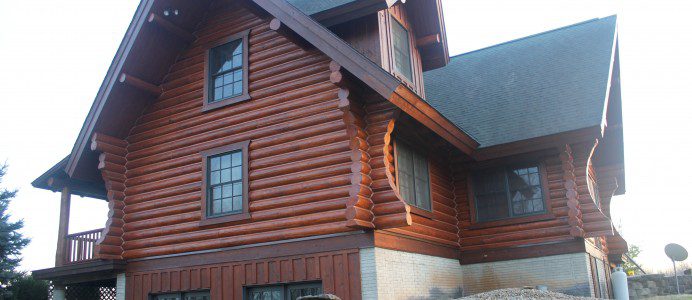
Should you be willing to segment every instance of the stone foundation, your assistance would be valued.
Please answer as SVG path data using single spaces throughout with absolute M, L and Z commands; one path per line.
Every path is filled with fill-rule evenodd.
M 534 258 L 463 265 L 463 289 L 465 294 L 469 295 L 492 290 L 506 288 L 518 288 L 526 286 L 546 285 L 549 290 L 577 296 L 590 296 L 594 293 L 591 279 L 589 256 L 585 253 L 575 253 Z
M 652 274 L 650 275 L 644 275 L 628 277 L 628 284 L 629 294 L 631 299 L 639 299 L 652 297 L 656 296 L 676 294 L 677 292 L 675 280 L 674 276 L 667 277 L 661 274 Z M 678 276 L 681 293 L 692 294 L 692 276 L 688 275 Z
M 395 299 L 452 299 L 462 296 L 462 267 L 457 259 L 451 259 L 379 248 L 366 248 L 360 250 L 360 259 L 363 300 L 378 299 L 382 300 Z

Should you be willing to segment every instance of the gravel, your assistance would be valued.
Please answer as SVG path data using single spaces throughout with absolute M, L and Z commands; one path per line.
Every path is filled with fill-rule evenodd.
M 555 292 L 546 291 L 542 291 L 535 289 L 526 289 L 512 288 L 510 289 L 501 289 L 477 294 L 458 299 L 471 300 L 481 300 L 510 299 L 514 300 L 525 299 L 544 299 L 583 300 L 597 299 L 595 298 L 573 296 Z

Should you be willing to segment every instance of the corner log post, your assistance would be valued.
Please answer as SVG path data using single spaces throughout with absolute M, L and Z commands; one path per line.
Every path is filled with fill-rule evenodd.
M 370 161 L 370 157 L 368 153 L 369 147 L 367 140 L 368 135 L 365 130 L 366 124 L 364 120 L 365 112 L 362 104 L 355 100 L 357 98 L 356 94 L 352 92 L 355 88 L 345 81 L 339 64 L 333 61 L 330 64 L 330 81 L 341 88 L 338 93 L 339 103 L 338 107 L 343 113 L 343 118 L 350 141 L 349 146 L 351 150 L 351 159 L 352 163 L 351 168 L 351 186 L 349 190 L 349 197 L 345 214 L 348 227 L 363 229 L 374 229 L 375 225 L 373 224 L 374 216 L 372 212 L 373 203 L 371 199 L 373 193 L 371 188 L 372 180 L 369 175 L 371 171 Z
M 566 191 L 567 205 L 569 209 L 568 212 L 568 222 L 570 226 L 570 236 L 583 238 L 585 234 L 583 227 L 582 216 L 579 203 L 577 187 L 577 179 L 575 173 L 574 159 L 570 145 L 566 144 L 562 148 L 559 156 L 562 164 L 564 186 Z
M 373 185 L 374 194 L 372 198 L 374 204 L 373 211 L 375 215 L 375 226 L 379 229 L 396 228 L 409 226 L 413 223 L 409 205 L 403 199 L 399 193 L 396 183 L 393 137 L 396 121 L 402 112 L 391 103 L 385 100 L 368 104 L 366 108 L 368 125 L 367 130 L 374 139 L 370 139 L 371 151 L 371 156 L 377 157 L 380 161 L 370 162 L 374 169 L 372 177 L 375 181 Z
M 98 133 L 95 133 L 92 138 L 91 150 L 100 152 L 98 168 L 100 171 L 106 186 L 109 211 L 108 218 L 103 231 L 94 249 L 94 258 L 99 259 L 122 259 L 123 247 L 123 227 L 125 178 L 125 168 L 127 149 L 127 142 L 113 137 Z
M 272 30 L 283 36 L 290 41 L 297 45 L 306 52 L 314 47 L 309 42 L 289 28 L 278 19 L 274 18 L 270 21 L 269 28 Z

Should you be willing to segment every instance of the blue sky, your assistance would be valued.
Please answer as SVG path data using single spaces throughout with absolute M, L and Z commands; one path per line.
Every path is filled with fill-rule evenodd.
M 614 199 L 612 209 L 615 222 L 621 224 L 624 236 L 632 243 L 640 245 L 643 251 L 640 261 L 644 266 L 656 269 L 668 268 L 670 264 L 663 254 L 664 244 L 674 241 L 692 249 L 692 200 L 686 189 L 692 182 L 692 161 L 688 159 L 692 133 L 689 74 L 692 69 L 692 21 L 689 17 L 690 4 L 683 0 L 642 1 L 584 0 L 443 0 L 450 52 L 454 55 L 513 39 L 598 17 L 619 14 L 620 48 L 625 137 L 627 194 Z M 31 188 L 30 182 L 69 152 L 138 2 L 134 0 L 11 1 L 0 0 L 0 139 L 0 161 L 5 161 L 11 166 L 3 186 L 19 188 L 19 194 L 11 207 L 14 217 L 25 219 L 24 233 L 34 240 L 24 252 L 23 270 L 53 267 L 57 232 L 59 194 Z M 106 202 L 74 196 L 69 231 L 76 232 L 102 227 L 106 219 Z

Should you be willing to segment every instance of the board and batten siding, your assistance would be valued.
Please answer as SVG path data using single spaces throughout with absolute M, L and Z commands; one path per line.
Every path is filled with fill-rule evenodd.
M 128 137 L 124 210 L 123 257 L 128 259 L 172 254 L 349 231 L 353 230 L 345 225 L 345 211 L 349 190 L 351 170 L 349 139 L 338 103 L 338 87 L 329 81 L 329 58 L 315 49 L 304 50 L 269 28 L 269 20 L 258 18 L 241 3 L 215 3 L 195 33 L 198 38 L 179 56 L 162 85 L 164 93 L 144 111 Z M 200 226 L 201 211 L 202 151 L 247 140 L 251 141 L 249 147 L 249 208 L 252 216 L 250 220 L 205 227 Z M 204 55 L 208 45 L 244 30 L 249 30 L 249 86 L 250 100 L 206 112 L 202 112 Z
M 149 295 L 183 291 L 209 290 L 211 299 L 238 300 L 243 300 L 244 287 L 248 287 L 286 283 L 320 282 L 324 292 L 336 295 L 343 299 L 361 299 L 360 262 L 358 249 L 255 260 L 230 262 L 226 263 L 187 267 L 132 272 L 127 274 L 126 299 L 137 300 L 149 300 Z

